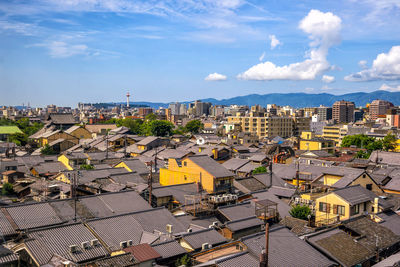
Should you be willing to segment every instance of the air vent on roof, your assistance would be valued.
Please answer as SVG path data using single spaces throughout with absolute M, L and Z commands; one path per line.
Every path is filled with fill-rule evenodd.
M 190 233 L 194 230 L 192 228 L 188 228 L 187 231 L 189 233 Z
M 215 227 L 219 226 L 218 225 L 218 221 L 215 221 L 211 224 Z
M 127 241 L 124 241 L 120 242 L 120 248 L 126 248 L 127 246 Z
M 128 246 L 132 246 L 133 245 L 133 241 L 132 240 L 128 240 L 127 243 Z
M 90 245 L 91 244 L 87 241 L 83 242 L 81 244 L 82 249 L 88 249 Z
M 92 240 L 91 241 L 91 245 L 95 247 L 99 245 L 99 240 L 98 239 L 94 239 Z
M 76 253 L 78 250 L 78 246 L 76 245 L 70 245 L 69 247 L 69 251 L 72 253 Z

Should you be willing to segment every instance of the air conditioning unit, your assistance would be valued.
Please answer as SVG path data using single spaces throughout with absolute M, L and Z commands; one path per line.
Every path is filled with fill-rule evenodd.
M 120 248 L 126 248 L 127 246 L 127 241 L 124 241 L 120 242 Z
M 210 247 L 209 243 L 203 243 L 202 246 L 202 250 L 206 250 L 210 248 Z
M 84 242 L 82 242 L 81 245 L 82 249 L 88 249 L 90 246 L 90 242 L 86 241 Z
M 192 228 L 188 228 L 187 231 L 189 233 L 190 233 L 194 230 Z
M 132 240 L 128 240 L 127 243 L 128 246 L 132 246 L 133 245 L 133 241 Z
M 168 225 L 167 223 L 166 228 L 167 233 L 172 233 L 173 231 L 173 225 L 169 224 Z
M 76 253 L 78 250 L 78 246 L 76 245 L 70 245 L 69 248 L 70 253 Z
M 95 247 L 99 245 L 99 240 L 98 239 L 95 239 L 91 240 L 91 244 L 94 248 Z

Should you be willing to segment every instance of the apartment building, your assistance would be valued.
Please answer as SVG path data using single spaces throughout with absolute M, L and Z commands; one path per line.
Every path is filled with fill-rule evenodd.
M 373 100 L 369 107 L 369 112 L 371 120 L 375 120 L 377 119 L 379 115 L 385 115 L 388 109 L 389 109 L 394 106 L 391 102 L 383 100 Z
M 332 116 L 334 120 L 338 123 L 346 123 L 353 122 L 354 120 L 354 114 L 355 106 L 354 102 L 344 101 L 346 100 L 342 100 L 340 101 L 336 101 L 333 105 L 332 112 Z

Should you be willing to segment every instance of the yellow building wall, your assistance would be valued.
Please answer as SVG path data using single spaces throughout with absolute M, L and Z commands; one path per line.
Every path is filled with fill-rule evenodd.
M 315 134 L 313 132 L 309 131 L 303 131 L 302 133 L 301 131 L 301 135 L 300 138 L 306 140 L 307 140 L 311 139 L 315 137 Z
M 379 194 L 383 192 L 383 190 L 375 183 L 374 182 L 371 177 L 367 174 L 363 174 L 351 183 L 350 185 L 360 185 L 365 188 L 366 188 L 367 184 L 372 184 L 372 191 Z M 363 175 L 365 175 L 365 178 L 363 178 Z
M 69 159 L 64 155 L 62 155 L 58 157 L 58 161 L 59 161 L 65 165 L 68 170 L 73 170 L 73 169 L 69 164 Z
M 325 196 L 316 199 L 316 207 L 315 205 L 316 213 L 316 222 L 321 221 L 327 219 L 331 219 L 335 218 L 338 214 L 334 214 L 333 205 L 340 205 L 345 207 L 345 212 L 344 216 L 340 216 L 340 220 L 345 220 L 350 218 L 350 208 L 349 204 L 342 199 L 340 198 L 336 195 L 332 193 Z M 319 204 L 320 202 L 329 203 L 330 205 L 330 212 L 328 213 L 323 212 L 319 211 Z
M 323 176 L 324 184 L 325 185 L 326 185 L 330 186 L 334 184 L 342 178 L 342 176 L 339 176 L 326 174 Z
M 322 146 L 321 142 L 316 141 L 304 140 L 300 140 L 300 150 L 311 150 L 309 151 L 316 150 L 321 150 Z
M 77 129 L 71 133 L 71 135 L 79 139 L 90 139 L 92 138 L 92 134 L 87 130 L 84 128 L 81 127 Z
M 166 185 L 172 185 L 189 183 L 196 182 L 200 182 L 200 176 L 202 186 L 207 192 L 212 193 L 214 190 L 214 177 L 203 169 L 194 163 L 189 159 L 184 159 L 180 168 L 175 159 L 169 159 L 168 163 L 169 169 L 161 168 L 160 171 L 160 184 L 165 186 Z M 184 165 L 186 161 L 186 166 Z

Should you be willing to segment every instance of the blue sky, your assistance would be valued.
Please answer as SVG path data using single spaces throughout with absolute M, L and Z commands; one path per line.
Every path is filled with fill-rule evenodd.
M 133 101 L 167 102 L 191 100 L 211 97 L 219 99 L 254 93 L 258 94 L 300 92 L 315 93 L 326 92 L 334 94 L 380 90 L 400 91 L 400 26 L 400 0 L 289 1 L 281 0 L 248 1 L 242 0 L 190 0 L 162 1 L 98 0 L 40 0 L 12 1 L 2 0 L 0 4 L 0 105 L 18 105 L 30 103 L 33 107 L 50 104 L 76 106 L 77 102 L 115 102 L 124 101 L 126 92 L 130 91 Z

